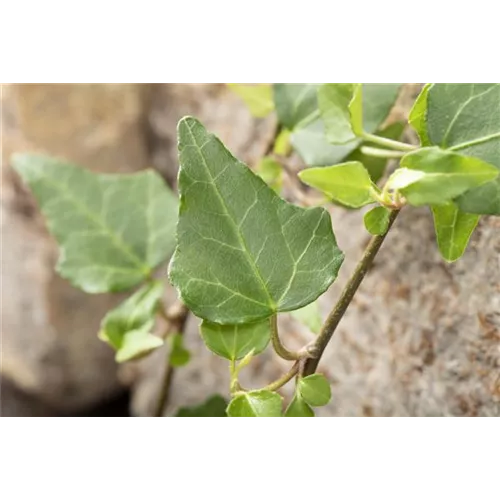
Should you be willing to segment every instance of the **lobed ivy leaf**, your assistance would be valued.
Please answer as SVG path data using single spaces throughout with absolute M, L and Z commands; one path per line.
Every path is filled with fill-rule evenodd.
M 272 88 L 270 84 L 250 84 L 228 83 L 229 88 L 243 100 L 249 109 L 252 115 L 258 118 L 263 118 L 270 114 L 274 109 L 274 103 L 273 99 Z
M 320 374 L 315 374 L 302 378 L 300 378 L 297 387 L 297 391 L 306 403 L 314 407 L 327 405 L 331 398 L 331 391 L 330 384 L 324 376 Z
M 188 364 L 191 358 L 191 354 L 189 350 L 185 348 L 184 343 L 183 337 L 180 333 L 175 333 L 169 337 L 170 348 L 169 359 L 169 363 L 172 367 L 176 368 L 184 366 Z
M 288 84 L 278 83 L 273 86 L 274 100 L 279 122 L 289 130 L 299 128 L 304 124 L 311 121 L 319 115 L 317 107 L 317 101 L 316 92 L 319 84 L 308 83 L 302 84 Z
M 290 404 L 286 410 L 284 416 L 287 417 L 315 417 L 314 410 L 301 398 L 300 394 L 296 394 L 292 400 Z
M 277 393 L 266 390 L 259 390 L 245 393 L 236 396 L 230 403 L 227 409 L 227 413 L 229 417 L 282 417 L 282 397 Z
M 387 182 L 386 188 L 400 191 L 407 199 L 410 204 L 417 206 L 424 205 L 443 204 L 450 201 L 471 189 L 486 183 L 496 178 L 500 172 L 493 166 L 475 157 L 469 157 L 450 151 L 443 150 L 436 147 L 419 149 L 404 156 L 400 163 L 402 168 L 394 172 Z
M 188 407 L 184 407 L 180 409 L 175 416 L 178 417 L 207 417 L 211 418 L 218 417 L 227 417 L 226 412 L 227 402 L 221 395 L 213 395 L 202 404 L 198 406 Z
M 318 334 L 322 327 L 322 317 L 318 301 L 316 301 L 311 303 L 303 308 L 296 310 L 291 313 L 293 317 L 301 323 L 305 325 L 312 333 Z
M 272 157 L 263 157 L 260 161 L 254 171 L 264 180 L 264 182 L 268 185 L 278 194 L 281 192 L 283 184 L 283 168 L 281 164 Z
M 60 253 L 57 269 L 61 276 L 88 293 L 98 293 L 125 290 L 138 284 L 151 275 L 153 269 L 169 256 L 174 247 L 177 200 L 156 172 L 146 171 L 135 174 L 119 175 L 96 174 L 64 161 L 40 155 L 30 154 L 17 154 L 12 157 L 12 166 L 31 188 L 46 219 L 49 228 L 60 246 Z
M 270 338 L 270 328 L 269 319 L 266 320 L 254 323 L 234 325 L 221 325 L 207 321 L 203 321 L 200 328 L 202 337 L 206 345 L 211 351 L 220 356 L 233 361 L 244 358 L 248 354 L 256 355 L 262 352 L 268 345 Z
M 350 158 L 349 155 L 359 148 L 363 141 L 357 138 L 346 144 L 334 145 L 329 142 L 326 137 L 323 119 L 317 114 L 310 114 L 311 118 L 304 123 L 300 128 L 295 127 L 291 139 L 291 143 L 297 152 L 308 166 L 330 166 L 344 161 L 353 161 L 358 160 L 364 162 L 359 158 Z M 371 133 L 377 131 L 381 124 L 386 118 L 394 104 L 400 89 L 401 84 L 381 84 L 368 83 L 362 84 L 363 119 L 363 127 L 366 132 Z M 390 128 L 388 138 L 398 139 L 400 134 L 395 137 L 391 136 L 395 132 Z M 377 159 L 377 163 L 381 163 L 381 159 Z M 378 135 L 386 136 L 383 132 Z M 375 175 L 374 180 L 378 180 Z M 386 161 L 383 165 L 384 169 Z
M 106 342 L 116 350 L 116 361 L 120 363 L 141 357 L 149 353 L 153 350 L 163 345 L 163 340 L 151 334 L 154 324 L 154 318 L 158 303 L 163 293 L 164 287 L 162 282 L 155 281 L 145 285 L 117 307 L 107 313 L 101 323 L 101 328 L 98 335 L 100 339 Z
M 372 209 L 364 215 L 364 224 L 368 232 L 373 235 L 383 235 L 387 233 L 389 227 L 390 217 L 391 211 L 383 206 L 379 206 Z
M 178 244 L 170 265 L 170 280 L 178 290 L 183 301 L 197 316 L 215 323 L 226 324 L 251 323 L 277 313 L 298 309 L 313 301 L 326 290 L 335 279 L 344 256 L 337 246 L 328 212 L 322 208 L 303 209 L 284 201 L 244 164 L 235 159 L 218 138 L 211 134 L 194 118 L 188 117 L 179 122 L 179 142 L 180 160 L 179 187 L 181 198 L 177 237 Z
M 432 84 L 427 90 L 426 131 L 430 144 L 468 156 L 478 158 L 500 169 L 500 83 L 480 83 L 478 84 Z M 500 176 L 496 179 L 473 189 L 460 196 L 456 201 L 462 212 L 479 214 L 500 215 Z
M 299 173 L 299 178 L 308 185 L 317 189 L 335 201 L 352 208 L 358 208 L 376 201 L 374 196 L 374 192 L 377 188 L 373 183 L 368 172 L 360 162 L 350 162 L 328 167 L 309 168 Z
M 432 209 L 438 245 L 441 255 L 449 262 L 453 262 L 457 260 L 462 256 L 466 249 L 471 236 L 479 221 L 480 216 L 473 214 L 469 214 L 462 212 L 453 202 L 446 205 L 433 206 Z

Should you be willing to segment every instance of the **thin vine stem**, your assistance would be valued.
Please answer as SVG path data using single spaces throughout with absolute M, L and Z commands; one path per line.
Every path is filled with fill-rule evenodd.
M 382 137 L 373 134 L 365 133 L 363 135 L 363 139 L 369 142 L 398 151 L 409 152 L 418 148 L 410 144 L 405 143 Z
M 303 374 L 305 376 L 313 374 L 316 370 L 322 355 L 324 351 L 334 334 L 339 324 L 359 287 L 372 264 L 399 212 L 397 209 L 391 212 L 387 233 L 383 235 L 373 236 L 354 272 L 345 287 L 340 298 L 326 320 L 316 340 L 313 345 L 315 350 L 315 357 L 307 360 L 304 365 Z
M 273 348 L 278 355 L 282 358 L 289 361 L 294 361 L 299 359 L 303 357 L 302 353 L 288 350 L 282 343 L 279 337 L 278 327 L 277 320 L 277 315 L 273 315 L 270 319 L 271 336 L 271 340 Z
M 262 390 L 275 391 L 279 389 L 285 385 L 290 381 L 298 374 L 300 362 L 298 360 L 293 366 L 290 371 L 286 373 L 280 378 L 264 387 Z

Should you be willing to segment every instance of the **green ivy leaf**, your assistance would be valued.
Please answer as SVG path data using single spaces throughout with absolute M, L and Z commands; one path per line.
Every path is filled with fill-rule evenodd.
M 473 214 L 468 214 L 460 211 L 458 207 L 453 203 L 445 205 L 432 207 L 438 245 L 441 255 L 449 262 L 453 262 L 457 260 L 462 256 L 466 249 L 471 236 L 478 223 L 480 216 Z
M 184 366 L 188 364 L 190 360 L 191 356 L 190 352 L 184 346 L 183 336 L 177 333 L 170 336 L 169 340 L 170 342 L 170 346 L 169 363 L 172 367 L 176 368 Z
M 284 416 L 287 417 L 315 417 L 314 411 L 297 393 L 292 400 L 290 404 L 286 410 Z
M 311 332 L 317 334 L 320 332 L 322 325 L 322 317 L 318 301 L 315 301 L 306 306 L 291 313 L 293 317 L 301 323 L 305 325 Z
M 141 357 L 163 345 L 163 340 L 151 334 L 154 324 L 154 317 L 158 303 L 163 293 L 164 286 L 162 282 L 155 281 L 145 285 L 117 307 L 107 313 L 101 323 L 99 338 L 112 346 L 116 351 L 116 362 L 124 362 Z
M 409 122 L 419 137 L 422 147 L 431 146 L 427 133 L 427 126 L 426 122 L 427 112 L 427 99 L 429 90 L 431 84 L 426 84 L 417 98 L 410 112 L 409 118 Z
M 482 84 L 433 84 L 428 88 L 426 121 L 428 135 L 430 143 L 461 154 L 478 158 L 493 165 L 500 170 L 500 105 L 500 83 L 484 83 Z M 467 192 L 458 198 L 457 203 L 461 211 L 467 213 L 500 215 L 500 176 L 497 179 Z
M 384 207 L 380 206 L 372 209 L 364 215 L 364 223 L 367 230 L 370 234 L 375 235 L 383 235 L 387 233 L 389 225 L 391 211 Z
M 263 118 L 270 114 L 274 109 L 274 104 L 271 84 L 257 84 L 249 85 L 234 83 L 228 84 L 229 88 L 243 100 L 249 109 L 252 115 L 258 118 Z
M 263 157 L 254 171 L 264 180 L 264 182 L 268 185 L 278 194 L 281 192 L 283 184 L 283 168 L 281 164 L 271 157 Z
M 282 417 L 282 399 L 280 395 L 274 392 L 263 390 L 253 391 L 241 394 L 235 397 L 230 403 L 227 409 L 227 413 L 229 417 Z
M 321 117 L 311 114 L 315 118 L 306 122 L 307 124 L 294 130 L 291 139 L 291 143 L 297 152 L 308 166 L 325 166 L 334 165 L 346 161 L 362 161 L 371 173 L 369 166 L 360 158 L 352 158 L 348 156 L 361 146 L 363 140 L 357 139 L 342 145 L 334 145 L 329 143 L 325 134 L 325 127 Z M 363 115 L 363 125 L 365 132 L 374 133 L 385 119 L 393 106 L 398 94 L 401 84 L 378 84 L 368 83 L 362 85 Z M 394 138 L 390 129 L 391 134 L 388 138 L 399 139 L 400 133 Z
M 402 168 L 394 172 L 387 182 L 386 188 L 400 191 L 407 199 L 409 203 L 416 206 L 423 205 L 443 204 L 448 202 L 475 187 L 488 182 L 496 178 L 500 172 L 493 166 L 477 158 L 464 156 L 460 154 L 434 147 L 419 149 L 404 156 L 400 163 Z
M 273 85 L 275 107 L 278 115 L 279 122 L 285 127 L 290 130 L 300 127 L 302 124 L 313 120 L 319 113 L 317 107 L 317 99 L 316 92 L 319 85 L 310 83 L 302 84 L 278 84 Z
M 30 154 L 13 155 L 12 165 L 32 190 L 48 223 L 48 227 L 60 246 L 60 255 L 57 267 L 58 273 L 89 294 L 125 290 L 141 282 L 152 273 L 153 269 L 169 256 L 175 243 L 174 232 L 177 208 L 177 200 L 157 173 L 149 171 L 125 175 L 95 174 L 72 164 L 45 156 Z
M 327 167 L 310 168 L 302 171 L 299 174 L 300 179 L 307 184 L 317 189 L 339 203 L 354 208 L 358 208 L 376 201 L 373 193 L 377 188 L 372 182 L 368 172 L 360 162 L 349 162 L 343 164 Z
M 387 159 L 367 155 L 362 152 L 362 147 L 360 146 L 356 149 L 345 158 L 346 162 L 352 162 L 356 161 L 362 163 L 368 172 L 373 182 L 378 182 L 384 174 L 388 163 Z M 400 139 L 401 136 L 405 127 L 405 124 L 401 122 L 397 122 L 390 125 L 377 133 L 378 136 L 390 139 L 396 140 Z
M 227 402 L 221 395 L 213 395 L 202 404 L 198 406 L 180 408 L 175 416 L 178 417 L 227 417 L 226 412 Z
M 218 138 L 211 134 L 194 118 L 188 117 L 179 122 L 179 140 L 180 160 L 179 187 L 181 199 L 177 236 L 178 245 L 170 266 L 170 281 L 177 287 L 184 303 L 199 317 L 219 324 L 237 324 L 254 322 L 280 312 L 295 310 L 313 301 L 326 290 L 335 279 L 343 259 L 343 254 L 337 247 L 328 212 L 322 208 L 304 209 L 283 201 L 254 173 L 231 155 Z
M 267 319 L 256 323 L 233 325 L 221 325 L 207 321 L 203 321 L 200 328 L 202 337 L 206 345 L 211 351 L 220 356 L 233 361 L 241 359 L 251 352 L 254 355 L 261 353 L 268 345 L 270 338 L 270 327 L 269 320 Z
M 324 376 L 320 374 L 315 374 L 299 379 L 297 390 L 306 403 L 314 407 L 327 405 L 331 398 L 331 391 L 330 384 Z

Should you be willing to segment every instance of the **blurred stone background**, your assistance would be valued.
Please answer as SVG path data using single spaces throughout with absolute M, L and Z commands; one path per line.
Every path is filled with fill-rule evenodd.
M 63 157 L 99 172 L 129 172 L 154 166 L 174 188 L 177 173 L 176 124 L 187 113 L 199 117 L 237 156 L 253 166 L 263 154 L 273 127 L 272 120 L 254 120 L 240 100 L 221 84 L 175 84 L 153 85 L 98 84 L 94 85 L 2 85 L 2 180 L 1 203 L 2 261 L 1 356 L 1 411 L 3 416 L 88 415 L 123 414 L 129 409 L 132 415 L 151 415 L 157 398 L 166 354 L 161 349 L 145 360 L 119 367 L 114 362 L 112 350 L 96 338 L 99 323 L 105 312 L 125 295 L 89 295 L 77 291 L 53 272 L 58 253 L 33 200 L 9 165 L 9 157 L 15 151 L 40 151 Z M 332 381 L 333 399 L 320 413 L 324 416 L 500 416 L 500 218 L 484 218 L 464 258 L 452 266 L 442 262 L 435 244 L 431 217 L 427 210 L 407 209 L 402 213 L 319 366 Z M 199 337 L 196 318 L 189 318 L 186 341 L 193 354 L 191 364 L 176 371 L 171 401 L 166 414 L 173 415 L 179 406 L 198 404 L 214 393 L 227 394 L 227 364 L 207 351 Z M 362 225 L 362 214 L 335 207 L 330 210 L 337 239 L 347 257 L 338 280 L 320 302 L 326 315 L 369 239 Z M 244 374 L 245 385 L 259 387 L 280 375 L 287 368 L 267 350 Z M 285 341 L 291 348 L 302 345 L 309 334 L 285 316 L 281 324 Z M 393 113 L 393 119 L 406 115 L 420 86 L 407 85 Z M 167 301 L 174 300 L 174 291 L 169 290 Z M 163 268 L 158 275 L 167 276 Z

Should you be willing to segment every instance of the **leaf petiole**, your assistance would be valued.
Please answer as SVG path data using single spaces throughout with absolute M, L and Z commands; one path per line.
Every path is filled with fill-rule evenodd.
M 417 147 L 409 144 L 382 137 L 372 134 L 364 132 L 362 137 L 365 141 L 373 143 L 383 147 L 398 151 L 407 152 L 414 151 Z
M 367 146 L 362 146 L 361 151 L 363 154 L 377 158 L 389 158 L 387 159 L 395 158 L 395 159 L 403 157 L 407 152 L 375 148 Z

